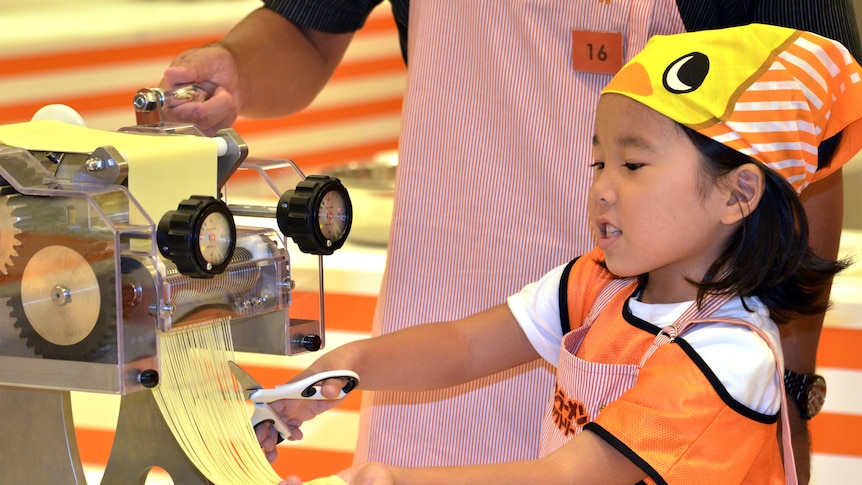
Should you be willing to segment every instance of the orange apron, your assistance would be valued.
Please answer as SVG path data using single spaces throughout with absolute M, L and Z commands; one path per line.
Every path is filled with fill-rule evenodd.
M 672 341 L 694 325 L 705 323 L 722 323 L 743 325 L 760 335 L 775 354 L 775 350 L 771 341 L 762 330 L 744 320 L 731 318 L 711 319 L 710 315 L 728 301 L 728 297 L 711 298 L 700 309 L 695 302 L 671 325 L 661 330 L 639 364 L 613 364 L 588 362 L 575 355 L 584 337 L 590 330 L 595 319 L 614 295 L 631 285 L 632 279 L 616 279 L 610 281 L 600 293 L 583 324 L 565 335 L 562 340 L 555 393 L 551 404 L 547 409 L 542 428 L 540 456 L 545 456 L 562 446 L 583 430 L 584 425 L 601 412 L 602 406 L 615 400 L 636 384 L 639 371 L 650 356 L 661 346 Z M 786 394 L 782 392 L 781 413 L 785 476 L 788 484 L 797 484 L 796 471 L 791 442 Z M 780 389 L 784 389 L 780 360 L 776 354 L 776 376 Z

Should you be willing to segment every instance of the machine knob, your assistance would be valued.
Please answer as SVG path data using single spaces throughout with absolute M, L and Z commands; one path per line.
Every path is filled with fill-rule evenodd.
M 181 273 L 192 277 L 209 278 L 222 273 L 228 267 L 236 246 L 236 229 L 232 214 L 224 202 L 209 196 L 193 196 L 179 203 L 177 210 L 167 212 L 160 221 L 157 230 L 157 244 L 162 255 L 175 263 Z
M 320 336 L 315 334 L 309 334 L 302 337 L 299 343 L 304 348 L 309 351 L 314 352 L 320 350 L 322 344 L 322 340 Z
M 157 386 L 159 381 L 159 376 L 158 372 L 152 369 L 148 369 L 143 371 L 142 371 L 138 378 L 139 381 L 144 387 L 149 389 Z
M 310 175 L 296 186 L 295 190 L 287 190 L 280 199 L 276 211 L 276 217 L 279 228 L 284 235 L 292 238 L 302 252 L 319 255 L 330 255 L 344 244 L 352 224 L 352 206 L 347 190 L 337 178 L 319 175 Z

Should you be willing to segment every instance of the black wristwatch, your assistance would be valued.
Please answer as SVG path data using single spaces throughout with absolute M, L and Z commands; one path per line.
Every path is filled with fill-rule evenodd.
M 785 370 L 784 375 L 785 390 L 789 399 L 796 403 L 803 419 L 808 420 L 817 415 L 822 410 L 826 395 L 826 381 L 822 376 L 814 374 L 799 374 L 790 370 Z

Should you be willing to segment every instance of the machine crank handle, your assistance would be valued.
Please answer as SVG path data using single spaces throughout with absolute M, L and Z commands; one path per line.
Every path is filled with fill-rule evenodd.
M 166 90 L 158 88 L 142 88 L 133 96 L 133 103 L 136 113 L 136 121 L 138 125 L 157 123 L 162 121 L 162 110 L 173 108 L 192 101 L 202 102 L 212 96 L 211 92 L 199 84 L 185 84 Z

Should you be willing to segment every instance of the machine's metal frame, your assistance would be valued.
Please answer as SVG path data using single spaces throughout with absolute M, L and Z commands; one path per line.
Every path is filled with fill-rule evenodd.
M 53 483 L 61 485 L 86 485 L 72 417 L 71 390 L 120 394 L 120 413 L 110 457 L 102 481 L 106 485 L 144 484 L 151 469 L 157 466 L 167 471 L 176 484 L 194 485 L 211 483 L 191 463 L 174 439 L 147 387 L 158 369 L 156 331 L 169 331 L 177 322 L 171 317 L 176 308 L 163 308 L 166 295 L 173 288 L 154 244 L 155 223 L 122 184 L 126 176 L 126 163 L 118 151 L 106 146 L 84 154 L 49 154 L 64 161 L 53 174 L 37 158 L 49 155 L 0 145 L 0 160 L 9 155 L 24 159 L 28 169 L 38 172 L 27 184 L 0 163 L 0 177 L 6 182 L 4 191 L 31 197 L 71 197 L 86 201 L 88 216 L 99 216 L 105 229 L 114 234 L 115 250 L 113 254 L 116 275 L 117 347 L 108 358 L 93 361 L 55 360 L 23 354 L 3 355 L 3 334 L 0 343 L 0 483 Z M 319 261 L 320 320 L 290 319 L 287 308 L 293 284 L 285 248 L 282 289 L 285 301 L 266 311 L 252 312 L 246 316 L 235 314 L 231 324 L 235 350 L 286 355 L 316 350 L 324 344 L 322 257 Z M 291 161 L 274 162 L 246 160 L 247 148 L 232 129 L 219 132 L 227 148 L 217 161 L 219 187 L 223 187 L 243 162 L 264 178 L 265 185 L 278 192 L 283 188 L 267 176 L 267 168 L 293 168 L 300 180 L 305 177 Z M 128 133 L 170 134 L 195 132 L 193 128 L 160 123 L 121 129 Z M 99 207 L 110 199 L 121 201 L 145 223 L 134 225 Z M 237 216 L 269 216 L 275 213 L 270 208 L 234 205 Z M 156 279 L 144 290 L 132 288 L 123 279 L 141 276 Z M 127 248 L 132 239 L 140 248 L 120 255 L 119 247 Z M 137 298 L 137 308 L 130 308 L 129 298 Z M 191 281 L 198 284 L 206 291 L 207 281 Z M 282 263 L 262 261 L 257 266 Z

